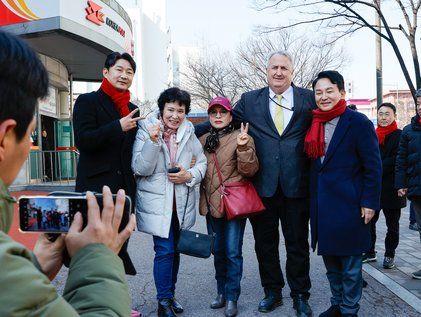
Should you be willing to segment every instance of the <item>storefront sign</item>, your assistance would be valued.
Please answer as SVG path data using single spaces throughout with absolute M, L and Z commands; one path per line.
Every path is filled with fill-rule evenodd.
M 102 25 L 104 22 L 104 14 L 101 12 L 99 11 L 103 8 L 92 1 L 89 0 L 88 3 L 88 7 L 85 9 L 87 13 L 86 19 L 98 25 Z

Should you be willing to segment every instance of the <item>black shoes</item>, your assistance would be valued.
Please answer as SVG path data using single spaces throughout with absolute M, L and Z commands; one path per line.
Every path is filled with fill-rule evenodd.
M 232 317 L 236 316 L 238 312 L 237 303 L 236 301 L 231 301 L 229 299 L 226 303 L 225 312 L 225 316 L 228 317 Z
M 332 305 L 329 309 L 319 315 L 319 317 L 340 317 L 342 316 L 340 310 L 339 305 Z
M 376 253 L 366 253 L 364 254 L 363 255 L 362 262 L 364 263 L 375 262 L 377 259 Z
M 293 298 L 293 307 L 296 311 L 296 316 L 299 317 L 309 317 L 313 316 L 312 311 L 309 304 L 306 296 L 302 294 L 298 294 L 297 296 Z
M 173 309 L 173 299 L 162 299 L 158 301 L 158 317 L 177 317 Z
M 178 314 L 183 312 L 184 310 L 182 306 L 175 298 L 176 297 L 173 297 L 172 302 L 172 307 L 174 312 Z
M 211 302 L 210 308 L 212 309 L 216 309 L 223 308 L 225 305 L 225 301 L 226 303 L 224 296 L 222 294 L 218 294 L 216 298 Z
M 258 311 L 261 312 L 265 313 L 273 311 L 276 307 L 283 305 L 282 295 L 281 293 L 277 294 L 273 293 L 268 293 L 263 300 L 261 300 L 260 304 L 259 302 Z

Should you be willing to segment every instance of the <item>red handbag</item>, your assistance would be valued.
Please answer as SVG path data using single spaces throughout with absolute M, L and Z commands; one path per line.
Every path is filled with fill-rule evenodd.
M 239 218 L 244 218 L 256 215 L 264 211 L 265 207 L 262 202 L 256 190 L 251 182 L 247 180 L 226 183 L 223 180 L 215 152 L 213 154 L 215 165 L 220 182 L 221 200 L 221 209 L 225 211 L 226 216 L 228 220 Z

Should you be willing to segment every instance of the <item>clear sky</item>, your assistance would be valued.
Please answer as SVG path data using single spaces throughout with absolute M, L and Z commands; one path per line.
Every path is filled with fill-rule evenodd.
M 225 50 L 234 50 L 239 43 L 249 37 L 258 24 L 275 25 L 279 22 L 283 23 L 289 19 L 299 17 L 299 12 L 276 14 L 266 11 L 258 12 L 251 7 L 253 0 L 218 0 L 208 1 L 186 0 L 167 0 L 167 23 L 171 30 L 172 46 L 197 46 Z M 351 37 L 346 39 L 342 42 L 351 60 L 343 69 L 343 73 L 347 81 L 352 81 L 354 86 L 354 98 L 374 98 L 376 93 L 375 80 L 375 54 L 374 33 L 368 30 L 361 30 Z M 389 44 L 383 41 L 383 74 L 384 90 L 395 89 L 408 89 L 395 56 Z M 406 41 L 401 41 L 400 46 L 410 62 L 409 50 Z M 402 22 L 397 12 L 387 9 L 392 17 L 394 12 L 393 22 Z M 314 28 L 307 26 L 303 31 L 314 34 Z M 397 38 L 402 38 L 401 34 L 397 33 Z

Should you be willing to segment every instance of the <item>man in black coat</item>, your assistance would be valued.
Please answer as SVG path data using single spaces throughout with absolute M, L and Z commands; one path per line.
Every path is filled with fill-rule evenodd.
M 397 191 L 394 186 L 395 182 L 395 172 L 396 158 L 398 150 L 399 142 L 402 131 L 397 127 L 396 118 L 396 107 L 390 103 L 384 103 L 378 108 L 377 115 L 378 126 L 376 131 L 379 141 L 380 152 L 382 161 L 382 187 L 380 207 L 383 211 L 385 217 L 387 228 L 387 232 L 385 240 L 385 251 L 383 264 L 383 268 L 390 269 L 395 267 L 394 258 L 396 249 L 399 243 L 399 221 L 401 213 L 401 209 L 406 206 L 406 197 L 399 197 Z M 376 238 L 376 222 L 379 220 L 380 210 L 377 210 L 371 222 L 371 245 L 370 249 L 363 257 L 363 263 L 374 261 L 377 259 L 375 250 Z
M 128 89 L 131 85 L 136 68 L 136 64 L 130 54 L 114 52 L 107 56 L 103 71 L 103 81 L 98 91 L 80 95 L 76 101 L 74 108 L 73 117 L 75 144 L 80 152 L 80 156 L 77 168 L 76 191 L 83 192 L 88 190 L 101 193 L 104 185 L 108 185 L 114 195 L 120 189 L 124 189 L 127 195 L 131 197 L 133 205 L 136 187 L 134 177 L 131 168 L 132 150 L 137 130 L 138 108 L 130 102 L 130 93 Z M 136 271 L 127 252 L 127 242 L 119 254 L 123 261 L 127 275 L 135 275 Z
M 308 229 L 309 213 L 308 191 L 309 187 L 309 161 L 304 152 L 304 137 L 310 125 L 312 116 L 311 111 L 316 107 L 313 94 L 310 90 L 297 87 L 292 84 L 293 68 L 292 59 L 288 53 L 282 51 L 271 54 L 268 60 L 267 71 L 268 87 L 244 93 L 233 111 L 234 122 L 249 122 L 249 133 L 255 141 L 260 168 L 253 180 L 255 186 L 266 207 L 265 212 L 250 219 L 252 225 L 261 281 L 266 297 L 259 303 L 258 311 L 269 312 L 282 304 L 282 289 L 285 284 L 280 264 L 279 249 L 279 220 L 281 224 L 287 252 L 286 275 L 297 316 L 311 316 L 312 312 L 308 302 L 310 294 Z M 196 128 L 196 135 L 204 134 L 208 126 L 204 124 Z
M 416 91 L 417 102 L 416 107 L 417 114 L 412 119 L 410 124 L 404 127 L 399 144 L 399 149 L 396 163 L 395 188 L 397 188 L 400 196 L 406 196 L 411 200 L 417 222 L 421 241 L 421 89 Z M 413 278 L 421 279 L 421 269 L 412 274 Z

